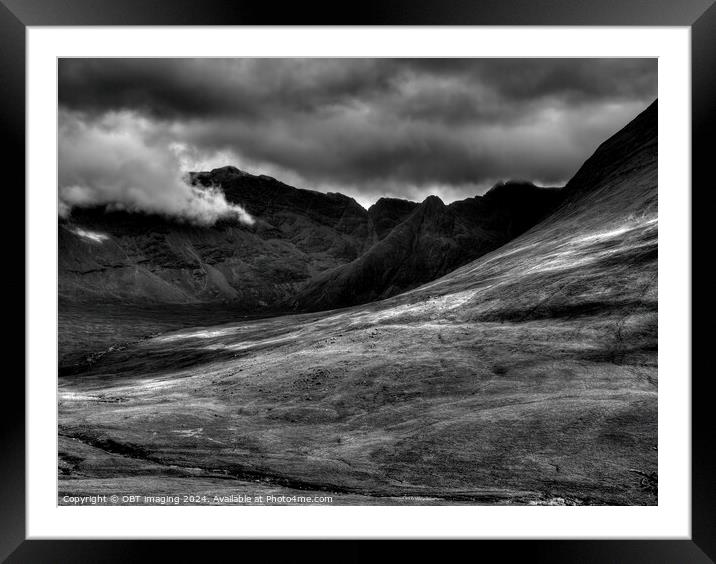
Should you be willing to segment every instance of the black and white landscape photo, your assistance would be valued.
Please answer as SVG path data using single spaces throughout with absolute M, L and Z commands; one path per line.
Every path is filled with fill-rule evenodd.
M 657 368 L 657 59 L 523 59 L 67 58 L 58 60 L 58 505 L 658 505 Z

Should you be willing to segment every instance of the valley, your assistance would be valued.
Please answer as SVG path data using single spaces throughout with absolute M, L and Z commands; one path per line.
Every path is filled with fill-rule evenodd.
M 272 181 L 227 170 L 209 172 L 227 176 L 221 184 L 257 218 L 256 231 L 224 225 L 208 234 L 193 227 L 166 226 L 164 239 L 148 247 L 149 230 L 117 225 L 146 219 L 99 216 L 95 210 L 62 226 L 60 291 L 66 365 L 81 364 L 59 378 L 59 497 L 109 493 L 233 495 L 331 495 L 333 505 L 412 504 L 656 505 L 658 501 L 657 400 L 658 305 L 657 102 L 599 147 L 564 188 L 555 191 L 517 183 L 498 186 L 485 196 L 448 205 L 432 197 L 417 205 L 383 202 L 384 210 L 371 216 L 337 195 L 304 195 L 273 184 L 273 197 L 254 202 Z M 102 308 L 87 316 L 87 305 L 109 297 L 122 304 L 112 322 L 114 334 L 102 333 Z M 247 255 L 208 253 L 191 262 L 189 250 L 209 241 L 217 247 L 252 249 Z M 118 339 L 126 343 L 83 364 L 76 360 L 89 345 L 101 349 Z M 82 242 L 69 230 L 78 228 L 108 235 L 102 242 Z M 190 277 L 200 263 L 205 270 L 206 285 Z M 257 314 L 258 299 L 272 305 Z M 310 259 L 292 263 L 299 252 Z M 149 247 L 157 255 L 146 263 Z

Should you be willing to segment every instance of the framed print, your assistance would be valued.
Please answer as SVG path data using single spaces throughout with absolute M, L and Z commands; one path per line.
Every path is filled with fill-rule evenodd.
M 548 561 L 712 561 L 714 536 L 709 379 L 692 369 L 692 240 L 692 184 L 705 183 L 709 149 L 715 8 L 707 0 L 683 5 L 623 3 L 617 9 L 552 2 L 368 6 L 349 21 L 330 11 L 290 9 L 277 15 L 268 6 L 181 2 L 135 5 L 3 1 L 2 14 L 3 123 L 10 141 L 8 183 L 25 214 L 25 382 L 11 381 L 12 397 L 25 397 L 24 414 L 7 412 L 2 554 L 10 561 L 73 561 L 90 552 L 97 561 L 162 555 L 190 559 L 207 549 L 180 540 L 357 539 L 471 539 L 490 551 Z M 363 559 L 364 543 L 335 546 Z M 302 545 L 282 544 L 287 558 Z

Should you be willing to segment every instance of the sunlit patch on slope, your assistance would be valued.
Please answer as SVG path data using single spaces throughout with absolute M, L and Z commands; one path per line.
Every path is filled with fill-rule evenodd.
M 263 348 L 269 346 L 276 346 L 290 343 L 299 338 L 300 332 L 297 332 L 284 336 L 272 338 L 269 337 L 262 339 L 247 341 L 241 341 L 237 343 L 221 342 L 211 343 L 201 347 L 205 350 L 220 351 L 231 351 L 236 352 L 247 351 L 258 348 Z
M 74 234 L 86 240 L 96 243 L 102 243 L 110 237 L 105 234 L 84 229 L 78 227 L 71 230 Z
M 175 433 L 187 438 L 197 436 L 203 434 L 203 428 L 199 428 L 191 429 L 177 429 L 173 431 Z
M 617 228 L 598 232 L 568 240 L 559 246 L 557 252 L 546 255 L 544 260 L 528 269 L 527 272 L 541 272 L 555 270 L 572 269 L 594 263 L 628 252 L 640 251 L 657 245 L 657 219 L 651 219 L 640 223 L 623 225 Z
M 59 394 L 59 399 L 66 401 L 91 401 L 96 400 L 96 396 L 91 394 L 71 391 L 62 390 Z
M 652 225 L 658 223 L 658 218 L 654 217 L 642 222 L 626 224 L 618 228 L 610 230 L 595 233 L 572 240 L 576 243 L 581 243 L 614 238 L 636 230 L 644 228 L 647 229 Z
M 236 330 L 233 326 L 228 328 L 226 328 L 207 330 L 206 329 L 191 331 L 185 331 L 156 337 L 154 341 L 163 342 L 169 342 L 193 339 L 210 339 L 227 335 L 232 333 Z

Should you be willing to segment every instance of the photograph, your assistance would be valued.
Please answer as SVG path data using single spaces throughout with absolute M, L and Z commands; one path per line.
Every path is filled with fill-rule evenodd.
M 47 185 L 45 197 L 57 199 L 57 504 L 61 506 L 658 506 L 658 58 L 645 58 L 249 58 L 58 57 L 57 64 L 57 186 Z

